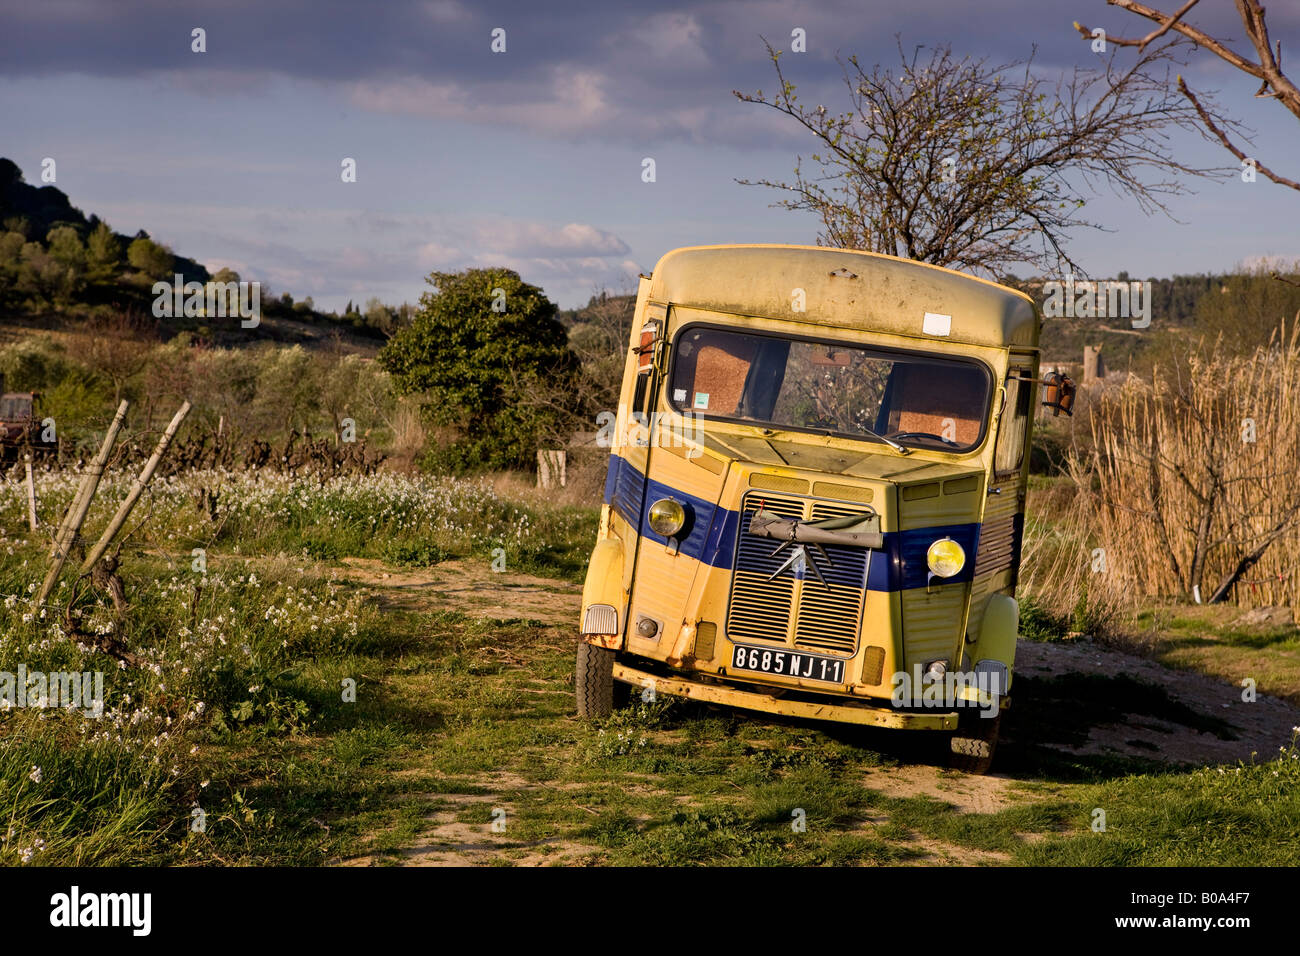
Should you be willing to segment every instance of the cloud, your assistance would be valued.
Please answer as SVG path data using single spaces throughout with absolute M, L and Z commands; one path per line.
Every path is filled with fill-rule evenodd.
M 627 244 L 613 234 L 587 224 L 571 223 L 558 227 L 536 222 L 507 221 L 482 228 L 479 234 L 479 243 L 492 252 L 532 258 L 587 258 L 625 255 L 629 250 Z
M 560 135 L 595 130 L 612 120 L 617 113 L 605 92 L 607 78 L 599 72 L 558 64 L 550 69 L 539 96 L 535 88 L 524 94 L 513 86 L 497 83 L 468 86 L 454 82 L 436 82 L 416 76 L 385 80 L 363 80 L 347 85 L 347 98 L 357 107 L 378 112 L 414 115 L 435 119 L 465 121 L 488 125 L 511 126 Z
M 670 9 L 642 0 L 619 4 L 573 3 L 540 10 L 534 2 L 503 0 L 488 7 L 465 0 L 397 0 L 362 8 L 352 0 L 234 0 L 190 13 L 166 0 L 116 0 L 111 18 L 100 3 L 53 0 L 38 7 L 15 3 L 0 5 L 0 76 L 36 76 L 54 74 L 155 78 L 195 96 L 263 98 L 280 79 L 306 80 L 365 111 L 522 129 L 549 136 L 627 143 L 651 137 L 700 144 L 742 146 L 772 145 L 775 125 L 730 97 L 731 90 L 770 89 L 773 77 L 760 37 L 787 51 L 783 63 L 803 98 L 841 94 L 836 55 L 856 54 L 866 63 L 894 61 L 896 33 L 905 45 L 953 40 L 956 51 L 1010 60 L 1039 47 L 1042 64 L 1091 62 L 1091 55 L 1059 11 L 1030 0 L 984 0 L 979 18 L 966 18 L 967 0 L 911 0 L 905 5 L 866 5 L 854 0 L 677 0 Z M 1193 11 L 1212 32 L 1240 35 L 1233 11 Z M 1132 34 L 1141 21 L 1118 10 L 1097 13 L 1097 25 Z M 191 53 L 188 33 L 196 22 L 207 30 L 208 54 Z M 1276 4 L 1269 23 L 1279 35 L 1298 15 Z M 797 26 L 807 31 L 807 54 L 789 53 L 790 33 Z M 491 30 L 507 29 L 507 53 L 490 52 Z M 788 146 L 796 131 L 786 126 L 776 141 Z M 1198 69 L 1214 59 L 1202 53 Z
M 155 238 L 213 268 L 230 267 L 247 280 L 263 280 L 278 294 L 287 290 L 299 298 L 310 293 L 320 307 L 341 306 L 346 298 L 378 296 L 389 302 L 415 301 L 424 289 L 423 280 L 431 271 L 455 271 L 472 267 L 503 267 L 515 270 L 527 281 L 542 287 L 553 300 L 566 304 L 584 302 L 597 289 L 623 290 L 640 270 L 627 243 L 614 232 L 586 222 L 552 222 L 503 216 L 402 214 L 350 209 L 275 208 L 152 201 L 98 204 L 101 213 L 130 227 L 145 222 Z
M 649 60 L 655 61 L 655 68 L 660 69 L 665 65 L 692 68 L 707 68 L 716 64 L 717 58 L 706 49 L 706 32 L 696 14 L 678 11 L 653 15 L 643 20 L 635 20 L 622 29 L 606 37 L 603 43 L 607 50 L 614 52 L 624 61 Z
M 472 20 L 472 13 L 465 5 L 454 0 L 428 0 L 419 4 L 420 11 L 431 21 L 437 24 L 449 24 L 464 23 Z

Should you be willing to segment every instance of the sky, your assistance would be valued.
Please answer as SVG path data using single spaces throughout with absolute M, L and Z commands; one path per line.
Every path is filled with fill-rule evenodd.
M 1077 20 L 1125 37 L 1147 33 L 1145 22 L 1096 0 L 909 0 L 578 2 L 218 0 L 0 0 L 0 149 L 36 184 L 44 158 L 56 160 L 57 184 L 85 214 L 97 213 L 122 234 L 142 230 L 214 270 L 224 266 L 328 310 L 376 296 L 388 303 L 417 300 L 431 271 L 509 266 L 564 308 L 582 305 L 598 290 L 631 291 L 664 253 L 679 246 L 731 242 L 815 243 L 819 224 L 811 215 L 772 207 L 776 194 L 736 179 L 790 179 L 796 157 L 815 149 L 790 119 L 732 95 L 775 86 L 763 39 L 788 52 L 793 28 L 805 30 L 807 51 L 783 54 L 782 65 L 804 100 L 842 107 L 847 99 L 836 59 L 854 55 L 865 64 L 898 62 L 898 47 L 951 45 L 954 54 L 1005 62 L 1034 55 L 1035 68 L 1045 77 L 1097 66 L 1098 58 L 1070 25 Z M 1265 257 L 1300 259 L 1300 193 L 1269 182 L 1189 180 L 1193 192 L 1170 201 L 1172 217 L 1147 215 L 1107 190 L 1089 200 L 1087 215 L 1109 231 L 1074 233 L 1068 251 L 1092 276 L 1159 276 L 1224 270 Z M 1193 89 L 1212 92 L 1254 135 L 1250 154 L 1300 180 L 1300 123 L 1276 103 L 1253 97 L 1257 84 L 1203 51 L 1184 70 Z M 1247 52 L 1232 3 L 1206 0 L 1191 21 Z M 1300 1 L 1276 0 L 1267 6 L 1270 30 L 1286 50 L 1300 50 Z M 1220 146 L 1180 133 L 1169 147 L 1193 166 L 1238 166 Z M 343 182 L 343 159 L 356 160 L 356 182 Z M 193 29 L 205 30 L 206 52 L 192 51 Z M 505 52 L 492 52 L 493 30 L 505 30 Z M 655 159 L 655 182 L 641 181 L 646 157 Z

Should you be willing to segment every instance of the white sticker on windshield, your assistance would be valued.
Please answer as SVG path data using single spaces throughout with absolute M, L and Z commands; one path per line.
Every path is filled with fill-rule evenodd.
M 949 336 L 951 329 L 951 316 L 944 314 L 925 312 L 923 322 L 923 332 L 930 335 L 941 336 Z
M 696 391 L 694 401 L 694 408 L 699 409 L 708 409 L 709 405 L 709 393 L 697 392 Z
M 684 403 L 687 399 L 687 389 L 677 388 L 679 389 L 674 389 L 673 397 L 674 403 Z

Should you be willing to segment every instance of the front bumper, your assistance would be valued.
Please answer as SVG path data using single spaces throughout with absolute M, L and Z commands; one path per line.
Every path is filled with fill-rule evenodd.
M 803 718 L 897 729 L 930 730 L 956 730 L 958 723 L 957 710 L 922 713 L 898 711 L 890 707 L 846 698 L 843 703 L 818 702 L 780 697 L 784 691 L 776 690 L 771 694 L 753 690 L 745 690 L 729 685 L 703 683 L 680 677 L 668 677 L 639 670 L 617 660 L 613 666 L 613 675 L 616 680 L 639 687 L 654 686 L 656 692 L 767 713 Z

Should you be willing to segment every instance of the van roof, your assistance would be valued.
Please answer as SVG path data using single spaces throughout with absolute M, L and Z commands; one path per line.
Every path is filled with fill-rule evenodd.
M 793 320 L 832 327 L 906 335 L 922 339 L 1002 348 L 1012 346 L 1037 347 L 1040 322 L 1033 300 L 1020 291 L 935 265 L 869 252 L 814 246 L 760 244 L 683 247 L 663 255 L 651 275 L 650 301 L 737 315 Z M 797 288 L 804 290 L 804 312 L 794 312 L 792 305 Z

